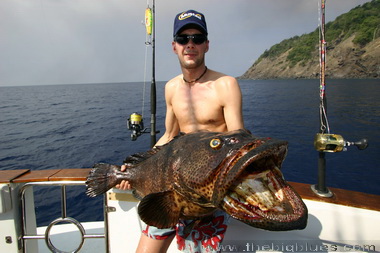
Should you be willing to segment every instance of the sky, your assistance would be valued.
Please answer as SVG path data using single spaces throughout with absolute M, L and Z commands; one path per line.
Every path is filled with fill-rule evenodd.
M 146 36 L 144 23 L 145 7 L 153 5 L 151 0 L 0 0 L 0 86 L 63 84 L 133 82 L 151 80 L 152 72 L 152 47 L 146 44 Z M 178 13 L 190 9 L 194 9 L 205 14 L 209 32 L 210 48 L 206 55 L 206 65 L 211 69 L 236 77 L 242 75 L 265 50 L 287 38 L 311 32 L 317 28 L 319 16 L 318 12 L 320 0 L 194 0 L 190 1 L 176 0 L 155 0 L 156 22 L 156 54 L 155 76 L 157 81 L 166 81 L 181 73 L 177 56 L 173 53 L 171 45 L 174 16 Z M 326 0 L 326 22 L 334 20 L 338 16 L 370 0 Z

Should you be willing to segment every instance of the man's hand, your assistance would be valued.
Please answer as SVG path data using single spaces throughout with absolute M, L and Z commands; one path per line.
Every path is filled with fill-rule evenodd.
M 128 190 L 132 189 L 131 185 L 130 185 L 129 181 L 123 180 L 121 183 L 116 185 L 115 187 L 120 190 Z M 122 165 L 121 167 L 121 171 L 125 171 L 126 169 L 126 165 Z

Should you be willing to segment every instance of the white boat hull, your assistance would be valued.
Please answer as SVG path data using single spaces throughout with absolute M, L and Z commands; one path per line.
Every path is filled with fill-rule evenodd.
M 378 238 L 380 231 L 380 213 L 376 211 L 310 200 L 304 200 L 309 212 L 308 225 L 304 230 L 299 230 L 275 232 L 254 228 L 234 219 L 230 221 L 221 250 L 225 252 L 313 252 L 361 252 L 372 252 L 380 250 L 380 242 Z M 108 205 L 116 208 L 108 214 L 109 234 L 109 245 L 111 253 L 122 253 L 135 252 L 140 237 L 143 224 L 137 214 L 137 201 L 126 201 L 113 199 L 108 201 Z M 67 252 L 79 243 L 79 233 L 74 225 L 57 225 L 56 232 L 52 233 L 52 241 L 56 237 L 57 247 L 62 246 Z M 105 252 L 105 241 L 101 239 L 90 239 L 83 247 L 80 252 Z M 82 224 L 89 233 L 104 233 L 104 222 L 91 222 Z M 112 190 L 107 194 L 129 199 L 130 195 L 117 190 Z M 39 240 L 39 253 L 50 252 L 44 241 Z M 175 239 L 167 252 L 178 252 Z M 43 234 L 47 227 L 37 228 L 38 233 Z M 67 242 L 73 243 L 71 247 Z

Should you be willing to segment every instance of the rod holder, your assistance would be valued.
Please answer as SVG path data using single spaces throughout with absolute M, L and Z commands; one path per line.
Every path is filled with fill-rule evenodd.
M 323 152 L 319 152 L 318 167 L 318 184 L 314 185 L 311 186 L 312 191 L 316 194 L 321 197 L 331 197 L 334 195 L 333 194 L 326 186 L 326 164 L 325 153 Z

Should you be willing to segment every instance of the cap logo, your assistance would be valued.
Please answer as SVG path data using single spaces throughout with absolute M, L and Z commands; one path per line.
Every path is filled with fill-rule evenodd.
M 180 15 L 179 15 L 178 19 L 180 20 L 184 20 L 193 16 L 194 17 L 199 18 L 197 19 L 202 20 L 202 15 L 200 14 L 198 14 L 190 12 L 191 13 L 183 13 Z

